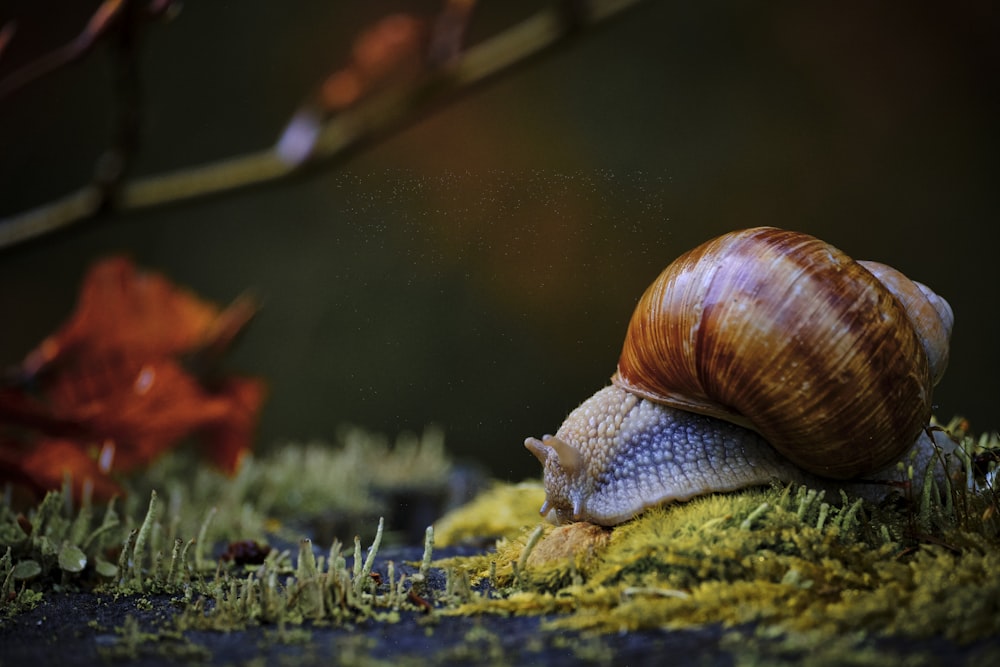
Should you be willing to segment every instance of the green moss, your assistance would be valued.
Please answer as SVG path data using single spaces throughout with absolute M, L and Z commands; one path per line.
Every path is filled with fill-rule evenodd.
M 411 577 L 401 574 L 397 578 L 394 562 L 388 562 L 386 579 L 379 584 L 370 576 L 383 533 L 383 524 L 380 520 L 375 537 L 364 558 L 359 538 L 355 538 L 352 567 L 348 569 L 341 544 L 335 540 L 327 555 L 316 557 L 310 539 L 301 539 L 294 568 L 287 552 L 271 552 L 262 566 L 249 572 L 241 578 L 220 571 L 206 593 L 184 608 L 174 622 L 179 631 L 192 629 L 231 631 L 259 624 L 277 625 L 280 629 L 307 621 L 339 625 L 367 620 L 396 622 L 402 609 L 421 610 L 420 606 L 411 600 L 408 593 L 425 575 L 418 572 Z
M 246 457 L 238 474 L 233 478 L 200 464 L 187 451 L 163 458 L 140 479 L 131 480 L 126 514 L 134 515 L 141 511 L 136 499 L 148 499 L 151 490 L 158 490 L 163 498 L 164 519 L 171 530 L 167 538 L 199 535 L 198 543 L 203 545 L 271 534 L 293 543 L 305 532 L 338 535 L 372 530 L 380 516 L 389 516 L 393 508 L 390 503 L 393 494 L 442 494 L 453 466 L 444 449 L 444 436 L 440 429 L 429 427 L 420 436 L 403 433 L 392 443 L 385 437 L 354 427 L 341 428 L 333 442 L 286 443 L 274 448 L 268 457 Z M 214 514 L 203 534 L 199 534 L 209 510 Z M 323 530 L 331 520 L 339 523 L 335 529 Z
M 991 494 L 969 494 L 961 500 L 970 511 L 960 522 L 953 513 L 950 524 L 942 507 L 934 505 L 933 535 L 914 528 L 921 521 L 910 510 L 851 502 L 829 505 L 821 495 L 807 489 L 774 488 L 709 496 L 653 510 L 615 529 L 598 557 L 586 563 L 571 559 L 543 563 L 518 575 L 517 566 L 528 544 L 527 531 L 517 538 L 500 542 L 494 556 L 451 560 L 449 566 L 466 565 L 480 576 L 491 566 L 500 589 L 511 591 L 501 598 L 480 597 L 450 613 L 540 613 L 560 615 L 546 625 L 550 628 L 610 632 L 655 628 L 687 628 L 712 623 L 735 625 L 751 623 L 785 633 L 821 633 L 826 636 L 863 632 L 920 637 L 941 636 L 963 642 L 1000 633 L 1000 534 L 995 518 L 983 520 L 979 509 L 990 507 Z
M 40 601 L 43 591 L 56 586 L 63 588 L 71 587 L 79 582 L 104 580 L 117 574 L 117 569 L 105 560 L 106 551 L 121 544 L 121 533 L 116 529 L 121 523 L 113 502 L 109 504 L 101 519 L 97 520 L 89 502 L 85 501 L 79 509 L 75 508 L 64 493 L 56 491 L 48 493 L 38 506 L 23 513 L 14 510 L 8 497 L 0 508 L 0 542 L 6 546 L 0 560 L 0 618 L 10 616 L 33 607 Z
M 877 505 L 844 495 L 829 500 L 820 492 L 804 488 L 751 489 L 654 509 L 604 535 L 598 530 L 528 526 L 512 536 L 509 521 L 492 553 L 439 562 L 442 567 L 465 568 L 475 580 L 489 578 L 495 592 L 472 599 L 445 613 L 553 614 L 545 627 L 605 633 L 655 628 L 689 628 L 707 624 L 752 625 L 773 636 L 825 638 L 866 634 L 922 637 L 941 636 L 961 643 L 1000 634 L 1000 518 L 996 477 L 1000 441 L 995 434 L 972 439 L 958 420 L 947 427 L 962 446 L 957 455 L 968 462 L 966 480 L 948 479 L 929 485 L 919 498 Z M 457 515 L 438 522 L 463 538 L 488 525 L 489 517 L 505 513 L 500 503 L 511 502 L 520 521 L 519 487 L 495 488 Z
M 533 526 L 539 521 L 539 510 L 545 498 L 544 488 L 537 480 L 514 485 L 498 483 L 466 505 L 448 514 L 435 524 L 436 541 L 441 546 L 448 546 L 467 541 L 481 542 L 484 538 L 513 537 L 528 527 Z
M 136 593 L 179 595 L 195 609 L 195 600 L 226 600 L 235 585 L 235 603 L 218 607 L 229 611 L 224 622 L 235 628 L 257 620 L 295 622 L 310 617 L 311 582 L 338 570 L 332 561 L 325 573 L 308 570 L 310 551 L 301 550 L 298 570 L 289 570 L 290 555 L 275 552 L 252 585 L 234 580 L 212 555 L 220 540 L 263 539 L 269 534 L 298 540 L 310 514 L 323 512 L 361 517 L 385 507 L 384 493 L 405 489 L 415 492 L 445 485 L 450 468 L 439 429 L 428 429 L 422 437 L 403 435 L 391 446 L 387 440 L 356 429 L 344 429 L 338 446 L 286 446 L 269 459 L 249 460 L 236 478 L 227 478 L 205 467 L 186 468 L 184 456 L 169 457 L 142 479 L 129 481 L 133 490 L 124 502 L 111 501 L 102 512 L 96 512 L 88 500 L 76 509 L 65 492 L 50 492 L 37 507 L 16 511 L 8 493 L 0 510 L 0 543 L 7 546 L 0 556 L 0 620 L 35 606 L 45 591 L 78 587 L 122 596 Z M 363 585 L 374 563 L 370 559 L 346 577 L 352 588 L 347 607 L 368 595 Z M 260 584 L 271 576 L 282 576 L 281 599 L 269 600 L 271 608 L 252 597 L 273 590 Z M 397 580 L 390 608 L 398 608 L 403 582 Z M 290 573 L 297 575 L 294 584 L 283 579 Z M 283 527 L 286 523 L 301 526 L 298 530 Z M 107 558 L 117 552 L 117 564 Z M 377 532 L 381 541 L 383 528 L 380 522 Z M 355 611 L 369 609 L 360 603 Z
M 612 530 L 584 524 L 556 527 L 539 521 L 537 509 L 545 496 L 539 483 L 497 486 L 427 530 L 424 559 L 405 577 L 392 561 L 383 565 L 381 584 L 372 579 L 375 554 L 388 531 L 380 521 L 366 553 L 357 537 L 352 551 L 336 540 L 322 554 L 297 534 L 298 550 L 272 550 L 261 567 L 240 568 L 212 557 L 219 539 L 263 539 L 328 506 L 347 513 L 381 507 L 380 490 L 399 484 L 401 471 L 412 467 L 421 483 L 440 483 L 447 464 L 438 438 L 375 450 L 379 460 L 360 454 L 361 442 L 327 451 L 293 447 L 272 459 L 253 462 L 237 479 L 216 478 L 204 489 L 206 471 L 158 479 L 168 491 L 128 499 L 97 512 L 88 503 L 76 509 L 58 492 L 19 517 L 7 501 L 0 512 L 0 535 L 10 547 L 0 557 L 3 615 L 10 615 L 33 605 L 44 591 L 77 586 L 120 596 L 133 592 L 137 611 L 170 597 L 181 609 L 171 624 L 147 633 L 131 620 L 110 652 L 117 658 L 152 651 L 197 651 L 178 639 L 184 629 L 240 630 L 260 623 L 284 641 L 309 641 L 302 624 L 351 626 L 363 621 L 393 623 L 406 611 L 421 612 L 428 629 L 442 615 L 547 614 L 543 628 L 600 634 L 654 628 L 688 628 L 711 624 L 738 626 L 750 649 L 740 649 L 741 664 L 755 664 L 807 654 L 821 664 L 849 653 L 858 665 L 886 657 L 864 638 L 872 636 L 939 637 L 964 642 L 1000 634 L 1000 515 L 995 482 L 997 437 L 973 440 L 962 433 L 966 461 L 975 462 L 966 480 L 949 480 L 910 502 L 875 505 L 842 495 L 834 499 L 807 488 L 752 489 L 655 509 Z M 435 657 L 446 661 L 463 652 L 504 660 L 495 634 L 473 631 L 462 648 Z M 477 555 L 433 561 L 433 544 L 491 543 Z M 323 485 L 324 474 L 344 466 L 360 498 L 343 501 L 343 489 Z M 432 586 L 432 568 L 445 572 L 444 588 Z M 604 656 L 605 645 L 594 639 L 587 653 Z M 298 484 L 298 498 L 280 498 Z M 117 564 L 105 560 L 118 548 Z

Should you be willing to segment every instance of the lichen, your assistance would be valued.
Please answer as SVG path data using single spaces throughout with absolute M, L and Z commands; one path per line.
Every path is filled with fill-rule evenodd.
M 995 515 L 981 519 L 993 497 L 970 493 L 961 498 L 966 508 L 963 521 L 946 524 L 941 506 L 934 506 L 934 533 L 921 533 L 911 507 L 875 506 L 855 501 L 827 503 L 820 492 L 785 487 L 706 496 L 687 503 L 654 509 L 612 531 L 606 546 L 598 545 L 596 558 L 551 560 L 522 572 L 518 567 L 530 529 L 517 538 L 500 541 L 493 556 L 451 560 L 450 566 L 468 565 L 477 577 L 492 577 L 502 597 L 479 597 L 447 613 L 559 614 L 545 625 L 550 629 L 613 632 L 658 628 L 687 628 L 716 623 L 732 626 L 750 623 L 788 633 L 822 633 L 825 637 L 858 632 L 919 637 L 942 636 L 961 643 L 1000 633 L 1000 530 Z M 555 531 L 545 527 L 548 540 Z
M 448 546 L 467 541 L 481 542 L 485 539 L 516 536 L 527 527 L 534 526 L 539 520 L 538 512 L 545 498 L 545 491 L 539 481 L 527 481 L 514 485 L 498 483 L 465 505 L 449 513 L 435 524 L 436 539 L 439 546 Z
M 541 647 L 566 630 L 583 631 L 599 654 L 607 647 L 593 637 L 624 631 L 725 625 L 748 642 L 741 665 L 807 655 L 836 664 L 846 651 L 863 664 L 884 658 L 870 637 L 941 637 L 960 643 L 1000 635 L 1000 519 L 995 479 L 1000 441 L 996 436 L 974 439 L 953 423 L 970 466 L 967 480 L 948 480 L 921 496 L 878 505 L 842 494 L 832 498 L 809 488 L 786 486 L 712 495 L 652 510 L 612 530 L 582 523 L 556 527 L 540 520 L 537 511 L 544 494 L 539 483 L 499 484 L 426 530 L 423 559 L 412 562 L 375 561 L 381 543 L 392 527 L 379 521 L 366 553 L 358 537 L 351 548 L 335 540 L 323 551 L 301 532 L 292 543 L 282 541 L 306 505 L 269 501 L 321 457 L 323 465 L 348 465 L 355 472 L 378 463 L 337 449 L 325 454 L 303 450 L 251 464 L 262 468 L 203 490 L 197 473 L 167 485 L 168 490 L 113 503 L 102 511 L 87 504 L 74 508 L 63 493 L 53 493 L 21 516 L 6 502 L 0 512 L 0 538 L 11 546 L 0 557 L 0 616 L 18 614 L 53 588 L 95 590 L 130 604 L 140 615 L 167 598 L 180 609 L 168 623 L 150 631 L 130 621 L 110 653 L 127 656 L 158 649 L 143 647 L 154 642 L 182 653 L 197 649 L 178 640 L 188 629 L 232 631 L 263 624 L 280 641 L 308 641 L 309 628 L 395 622 L 412 613 L 427 630 L 446 616 L 544 615 Z M 260 565 L 240 564 L 218 557 L 218 540 L 231 535 L 247 540 L 276 539 Z M 496 636 L 471 633 L 466 644 L 498 657 Z M 461 543 L 460 553 L 476 554 L 434 560 L 434 547 Z M 424 470 L 434 469 L 445 457 L 431 446 Z M 321 505 L 321 485 L 306 483 L 306 496 Z M 364 494 L 376 495 L 376 475 L 369 475 Z M 416 466 L 412 448 L 396 463 Z M 380 455 L 391 460 L 394 449 L 388 447 Z M 327 500 L 336 505 L 336 489 Z M 260 498 L 267 511 L 253 505 Z
M 386 580 L 372 577 L 372 568 L 382 539 L 384 524 L 380 521 L 374 540 L 363 560 L 360 540 L 355 538 L 352 567 L 348 567 L 342 545 L 335 541 L 326 555 L 316 556 L 310 539 L 301 539 L 294 568 L 288 552 L 271 552 L 262 566 L 241 577 L 219 573 L 207 592 L 185 608 L 174 621 L 179 630 L 197 629 L 231 631 L 259 624 L 276 625 L 280 628 L 305 622 L 342 624 L 370 620 L 389 622 L 397 621 L 400 610 L 420 608 L 408 595 L 420 580 L 421 572 L 405 574 L 401 567 L 397 578 L 395 563 L 388 562 Z
M 535 521 L 513 532 L 528 517 L 519 500 L 525 495 L 522 486 L 495 487 L 464 509 L 437 522 L 450 539 L 468 539 L 477 534 L 501 537 L 489 553 L 438 561 L 437 566 L 466 570 L 473 582 L 488 581 L 490 591 L 443 612 L 447 614 L 546 614 L 545 629 L 608 633 L 665 628 L 690 628 L 713 624 L 753 627 L 770 636 L 828 638 L 862 635 L 946 638 L 961 644 L 1000 633 L 1000 524 L 996 478 L 1000 440 L 995 434 L 972 439 L 965 423 L 958 419 L 945 427 L 961 445 L 958 454 L 967 462 L 967 479 L 946 479 L 927 484 L 918 498 L 901 497 L 879 504 L 845 495 L 828 499 L 821 490 L 789 486 L 711 495 L 654 509 L 608 532 L 584 523 L 557 528 Z M 508 512 L 517 518 L 496 528 L 489 521 Z
M 320 524 L 331 519 L 341 522 L 338 527 L 349 535 L 360 530 L 371 531 L 380 516 L 389 516 L 393 508 L 389 502 L 393 493 L 443 495 L 452 467 L 440 428 L 428 427 L 420 436 L 404 432 L 392 443 L 385 437 L 357 427 L 343 427 L 332 442 L 280 443 L 266 457 L 245 456 L 241 470 L 232 478 L 205 466 L 196 465 L 186 451 L 167 456 L 141 478 L 130 481 L 125 513 L 139 512 L 135 499 L 148 498 L 151 490 L 157 489 L 163 497 L 165 518 L 176 534 L 196 535 L 204 520 L 204 512 L 213 507 L 214 516 L 198 542 L 213 543 L 272 534 L 294 543 L 305 529 L 316 533 Z
M 213 555 L 219 542 L 241 538 L 299 540 L 310 516 L 322 512 L 368 520 L 373 528 L 379 515 L 369 516 L 385 507 L 385 491 L 404 489 L 411 492 L 445 486 L 450 467 L 440 430 L 429 427 L 422 436 L 401 435 L 393 446 L 386 439 L 353 427 L 342 430 L 337 446 L 287 445 L 270 457 L 247 461 L 239 474 L 231 479 L 201 465 L 192 469 L 183 454 L 171 456 L 141 478 L 127 481 L 131 491 L 125 500 L 113 499 L 103 510 L 93 507 L 86 494 L 80 507 L 73 507 L 67 479 L 63 490 L 50 492 L 36 507 L 17 509 L 8 489 L 0 513 L 0 620 L 34 607 L 52 588 L 96 590 L 119 596 L 137 593 L 183 594 L 189 603 L 200 595 L 210 599 L 222 588 L 229 589 L 230 570 L 222 567 Z M 413 477 L 404 481 L 404 471 L 412 471 Z
M 100 520 L 95 518 L 93 508 L 86 498 L 79 508 L 74 507 L 68 494 L 63 491 L 52 491 L 38 505 L 25 513 L 14 511 L 8 495 L 0 509 L 0 544 L 6 545 L 0 560 L 0 617 L 11 616 L 34 606 L 41 600 L 42 590 L 55 584 L 66 586 L 85 578 L 107 579 L 118 574 L 118 568 L 105 559 L 106 551 L 121 543 L 119 527 L 121 523 L 113 502 L 108 505 Z

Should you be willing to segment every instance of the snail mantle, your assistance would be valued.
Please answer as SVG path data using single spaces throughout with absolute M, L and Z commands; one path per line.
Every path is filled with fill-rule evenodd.
M 631 319 L 613 382 L 572 411 L 555 435 L 526 439 L 525 445 L 543 464 L 546 498 L 540 512 L 558 522 L 581 520 L 603 525 L 618 525 L 653 505 L 778 481 L 795 482 L 872 497 L 884 496 L 895 482 L 921 483 L 922 471 L 955 446 L 945 434 L 929 429 L 932 389 L 946 370 L 953 315 L 949 304 L 926 286 L 883 264 L 854 260 L 831 245 L 806 234 L 765 227 L 727 233 L 684 254 L 668 266 L 642 296 Z

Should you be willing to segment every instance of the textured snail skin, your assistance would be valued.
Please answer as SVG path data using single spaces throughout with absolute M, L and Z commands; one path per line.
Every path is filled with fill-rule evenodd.
M 539 512 L 557 524 L 583 520 L 608 527 L 628 520 L 647 508 L 715 492 L 722 492 L 777 482 L 805 484 L 834 496 L 840 489 L 875 501 L 885 496 L 895 482 L 913 484 L 912 493 L 919 496 L 922 478 L 908 479 L 907 466 L 923 471 L 938 451 L 950 452 L 955 446 L 943 433 L 938 432 L 933 443 L 927 433 L 921 433 L 912 450 L 899 459 L 906 464 L 901 471 L 894 462 L 862 480 L 850 482 L 833 480 L 808 473 L 784 457 L 757 433 L 729 422 L 655 403 L 611 385 L 594 394 L 569 415 L 554 437 L 528 438 L 524 445 L 542 462 L 547 498 Z
M 584 519 L 604 526 L 623 522 L 647 507 L 671 501 L 680 501 L 709 492 L 733 490 L 777 480 L 804 481 L 802 471 L 781 456 L 758 434 L 728 422 L 654 403 L 613 385 L 599 391 L 570 414 L 554 437 L 526 439 L 525 445 L 543 462 L 547 500 L 540 513 L 554 512 L 558 522 Z M 565 465 L 567 451 L 579 454 Z
M 907 480 L 899 461 L 930 462 L 937 445 L 950 446 L 946 438 L 927 435 L 932 387 L 944 372 L 953 318 L 949 305 L 929 289 L 884 264 L 858 262 L 812 236 L 770 228 L 757 228 L 726 234 L 680 256 L 643 294 L 632 318 L 612 386 L 604 388 L 573 411 L 554 436 L 526 439 L 525 445 L 543 465 L 546 500 L 540 512 L 559 521 L 582 520 L 614 526 L 653 505 L 778 481 L 803 483 L 833 491 L 843 488 L 871 497 L 886 495 L 887 482 Z

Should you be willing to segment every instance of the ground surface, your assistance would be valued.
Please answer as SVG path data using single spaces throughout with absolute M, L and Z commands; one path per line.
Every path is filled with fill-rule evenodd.
M 258 664 L 434 665 L 484 664 L 503 665 L 629 665 L 664 664 L 665 657 L 675 664 L 720 665 L 745 664 L 900 664 L 931 665 L 992 664 L 1000 654 L 1000 638 L 961 647 L 939 639 L 922 640 L 843 638 L 821 651 L 798 649 L 792 639 L 758 639 L 751 628 L 728 629 L 716 626 L 684 631 L 651 631 L 594 637 L 544 631 L 545 617 L 430 617 L 416 612 L 403 613 L 397 623 L 367 621 L 351 626 L 256 626 L 233 632 L 189 631 L 177 634 L 169 630 L 179 607 L 169 596 L 104 596 L 87 593 L 48 594 L 38 607 L 0 624 L 0 666 L 7 667 L 53 664 L 67 666 L 125 662 L 141 665 L 192 664 L 229 665 Z M 382 560 L 418 560 L 419 548 L 385 550 Z M 435 577 L 430 584 L 443 589 L 443 577 Z M 138 622 L 129 629 L 130 617 Z

